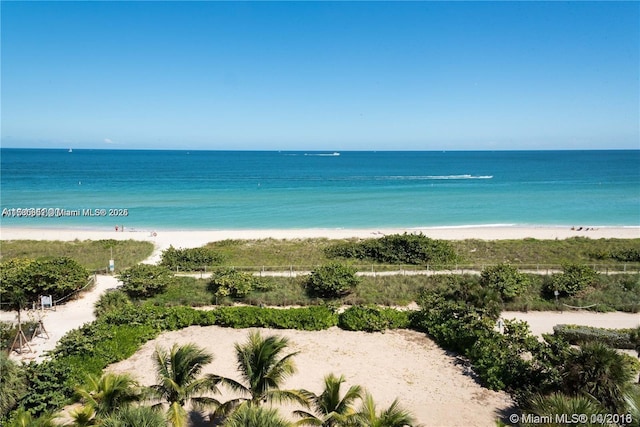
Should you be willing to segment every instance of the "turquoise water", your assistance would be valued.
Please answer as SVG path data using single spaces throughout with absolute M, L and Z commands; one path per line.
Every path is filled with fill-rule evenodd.
M 338 154 L 310 152 L 75 150 L 1 149 L 0 207 L 3 211 L 2 226 L 112 228 L 117 224 L 139 229 L 324 228 L 415 227 L 510 224 L 517 225 L 564 225 L 640 226 L 640 150 L 568 151 L 342 152 Z M 16 208 L 53 209 L 75 211 L 79 216 L 16 217 Z M 100 216 L 88 216 L 88 209 Z

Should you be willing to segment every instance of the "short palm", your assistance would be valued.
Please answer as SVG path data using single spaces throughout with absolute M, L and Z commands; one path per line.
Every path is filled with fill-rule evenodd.
M 202 368 L 213 360 L 213 356 L 202 349 L 193 344 L 189 344 L 182 346 L 175 344 L 169 352 L 161 348 L 156 349 L 154 356 L 154 362 L 156 369 L 158 383 L 151 387 L 154 394 L 159 398 L 169 404 L 169 408 L 167 412 L 167 418 L 174 426 L 179 427 L 186 426 L 188 416 L 183 406 L 190 401 L 197 406 L 218 405 L 217 400 L 204 396 L 207 392 L 216 390 L 208 377 L 198 378 Z
M 281 418 L 276 409 L 269 409 L 259 406 L 244 405 L 234 412 L 223 424 L 224 427 L 291 427 L 291 423 Z
M 288 340 L 284 337 L 272 336 L 264 338 L 257 331 L 249 334 L 247 343 L 235 345 L 237 365 L 243 383 L 225 378 L 215 377 L 214 382 L 218 384 L 223 384 L 245 396 L 225 403 L 218 414 L 228 413 L 234 408 L 243 403 L 253 406 L 257 406 L 264 402 L 296 402 L 307 406 L 307 399 L 303 391 L 297 390 L 281 390 L 280 388 L 284 381 L 296 371 L 295 365 L 292 359 L 298 352 L 290 353 L 281 358 L 281 354 L 288 344 Z
M 352 406 L 355 401 L 362 398 L 362 391 L 361 387 L 357 385 L 351 386 L 341 399 L 340 394 L 341 384 L 345 382 L 344 376 L 336 377 L 333 373 L 324 378 L 325 389 L 320 395 L 310 395 L 311 406 L 315 410 L 315 414 L 304 411 L 295 411 L 296 415 L 303 418 L 296 423 L 298 425 L 314 425 L 326 427 L 332 427 L 348 423 L 356 417 L 356 412 Z
M 397 399 L 393 401 L 390 407 L 378 413 L 372 395 L 366 392 L 361 409 L 357 416 L 357 425 L 364 427 L 399 427 L 414 426 L 416 421 L 411 413 L 401 408 Z
M 536 396 L 530 400 L 526 406 L 524 412 L 542 417 L 548 417 L 555 419 L 556 414 L 584 414 L 588 416 L 590 421 L 594 415 L 603 414 L 607 411 L 592 397 L 585 395 L 579 395 L 571 396 L 558 393 L 554 393 L 546 396 Z M 602 425 L 602 423 L 591 423 L 587 422 L 582 424 L 589 426 Z
M 129 404 L 140 400 L 142 396 L 138 385 L 134 379 L 128 374 L 122 374 L 108 373 L 99 377 L 94 375 L 87 376 L 87 386 L 76 389 L 76 393 L 83 400 L 86 406 L 94 411 L 99 416 L 104 416 L 129 405 Z M 91 412 L 85 410 L 85 414 Z
M 594 397 L 606 408 L 613 412 L 624 412 L 624 393 L 631 384 L 633 377 L 633 370 L 624 356 L 606 345 L 599 342 L 589 342 L 583 344 L 580 349 L 572 351 L 565 366 L 563 377 L 565 392 L 572 394 L 586 393 Z
M 113 414 L 102 421 L 101 427 L 166 427 L 167 423 L 161 413 L 149 407 L 143 406 L 137 406 L 135 407 L 128 407 L 123 410 Z

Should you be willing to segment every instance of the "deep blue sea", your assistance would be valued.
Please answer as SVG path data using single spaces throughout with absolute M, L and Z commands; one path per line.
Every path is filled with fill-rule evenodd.
M 1 159 L 0 206 L 3 226 L 109 228 L 119 225 L 137 229 L 217 229 L 423 227 L 485 225 L 640 226 L 640 150 L 582 151 L 517 151 L 339 152 L 216 151 L 81 150 L 5 149 L 0 151 Z M 17 209 L 32 209 L 25 214 Z

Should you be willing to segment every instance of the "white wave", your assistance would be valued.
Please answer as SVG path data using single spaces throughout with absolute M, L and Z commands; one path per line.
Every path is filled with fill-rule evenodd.
M 411 180 L 456 180 L 479 179 L 492 179 L 494 175 L 478 175 L 463 174 L 459 175 L 437 175 L 415 176 L 392 176 L 381 177 L 379 178 L 386 179 Z

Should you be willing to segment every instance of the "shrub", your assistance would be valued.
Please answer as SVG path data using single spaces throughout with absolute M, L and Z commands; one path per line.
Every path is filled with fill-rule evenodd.
M 551 276 L 551 280 L 545 283 L 545 291 L 549 297 L 550 296 L 554 295 L 554 291 L 558 291 L 561 296 L 572 296 L 594 283 L 597 278 L 597 274 L 594 269 L 586 265 L 572 264 L 563 265 L 563 273 L 559 274 L 554 274 Z
M 212 249 L 204 247 L 194 248 L 176 249 L 171 246 L 163 252 L 160 264 L 172 270 L 179 269 L 185 271 L 199 271 L 203 270 L 207 267 L 222 263 L 223 258 Z
M 109 290 L 101 295 L 94 307 L 94 316 L 99 317 L 107 313 L 122 309 L 124 307 L 131 305 L 131 301 L 125 292 L 118 290 Z
M 328 247 L 324 253 L 331 258 L 338 257 L 362 259 L 368 259 L 384 263 L 399 264 L 413 264 L 417 265 L 430 263 L 437 264 L 447 264 L 455 261 L 457 257 L 453 247 L 448 241 L 430 239 L 422 234 L 409 234 L 405 233 L 386 236 L 379 239 L 369 239 L 359 242 L 352 242 L 342 243 Z
M 158 266 L 146 264 L 139 264 L 124 271 L 117 278 L 123 282 L 122 290 L 128 295 L 133 298 L 149 297 L 163 291 L 174 279 L 173 273 L 167 268 L 163 266 Z
M 246 272 L 240 272 L 231 268 L 221 270 L 217 271 L 212 274 L 209 284 L 209 290 L 214 292 L 215 296 L 222 298 L 226 297 L 237 298 L 245 298 L 250 292 L 257 291 L 268 291 L 271 287 L 270 283 L 263 279 Z
M 600 342 L 616 349 L 635 349 L 636 345 L 632 340 L 631 333 L 634 329 L 610 329 L 585 326 L 560 324 L 553 327 L 554 334 L 559 336 L 571 344 L 578 344 L 588 342 Z
M 339 298 L 350 294 L 355 288 L 360 280 L 355 274 L 356 272 L 355 268 L 338 263 L 332 263 L 320 267 L 313 271 L 307 280 L 305 287 L 310 296 L 315 296 L 323 298 Z
M 480 283 L 481 285 L 495 290 L 499 293 L 502 299 L 506 301 L 511 300 L 525 291 L 529 285 L 529 280 L 527 275 L 519 272 L 517 268 L 507 264 L 498 264 L 498 265 L 487 267 L 481 272 Z
M 339 315 L 338 326 L 343 329 L 351 331 L 363 331 L 370 332 L 383 331 L 387 329 L 409 328 L 410 324 L 410 317 L 408 312 L 387 308 L 381 308 L 374 306 L 352 306 Z
M 220 326 L 238 328 L 260 327 L 282 329 L 315 330 L 322 330 L 337 325 L 337 316 L 327 306 L 314 306 L 302 308 L 283 309 L 267 308 L 249 306 L 247 307 L 223 307 L 215 310 L 215 324 Z

